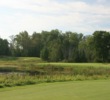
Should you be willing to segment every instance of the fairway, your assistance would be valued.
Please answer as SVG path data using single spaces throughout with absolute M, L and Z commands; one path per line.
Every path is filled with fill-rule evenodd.
M 109 63 L 59 63 L 61 62 L 55 63 L 57 62 L 53 63 L 51 62 L 49 63 L 38 63 L 37 65 L 43 66 L 50 65 L 57 66 L 70 67 L 108 67 L 109 69 L 110 65 Z
M 25 86 L 20 87 L 6 88 L 0 89 L 0 100 L 110 100 L 110 80 L 98 80 L 96 81 L 82 81 L 68 82 L 48 83 L 44 83 L 35 85 Z

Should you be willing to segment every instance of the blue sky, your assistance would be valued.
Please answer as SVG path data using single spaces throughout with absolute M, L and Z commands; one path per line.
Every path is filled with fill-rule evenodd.
M 18 34 L 20 32 L 25 30 L 29 32 L 30 36 L 34 31 L 38 32 L 42 32 L 40 31 L 45 30 L 49 31 L 52 29 L 58 29 L 63 31 L 63 32 L 67 31 L 71 31 L 86 34 L 84 35 L 91 34 L 96 30 L 103 30 L 110 31 L 110 0 L 0 0 L 0 36 L 3 38 L 9 38 L 9 36 Z

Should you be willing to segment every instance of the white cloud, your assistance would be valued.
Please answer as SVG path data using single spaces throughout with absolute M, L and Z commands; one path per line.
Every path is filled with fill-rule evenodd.
M 101 5 L 90 5 L 85 2 L 79 1 L 69 2 L 65 4 L 56 2 L 55 0 L 39 0 L 41 1 L 37 0 L 0 0 L 0 6 L 8 7 L 11 8 L 16 9 L 27 10 L 43 13 L 56 13 L 57 11 L 57 13 L 61 12 L 59 13 L 66 12 L 70 12 L 70 11 L 74 13 L 74 12 L 78 12 L 79 11 L 81 13 L 85 12 L 86 13 L 90 13 L 105 14 L 109 14 L 110 10 L 110 7 L 108 7 Z M 98 2 L 101 1 L 99 2 L 104 1 L 106 0 L 104 0 L 98 0 Z
M 110 19 L 110 8 L 109 6 L 105 6 L 101 4 L 97 4 L 91 5 L 85 2 L 72 0 L 74 1 L 73 2 L 61 3 L 59 3 L 54 0 L 0 0 L 0 7 L 11 9 L 12 12 L 9 16 L 7 13 L 3 14 L 1 12 L 0 16 L 0 35 L 2 35 L 1 33 L 7 33 L 4 35 L 9 34 L 6 36 L 9 36 L 13 34 L 17 34 L 21 31 L 26 30 L 31 33 L 34 31 L 49 30 L 59 28 L 57 29 L 63 30 L 67 30 L 86 33 L 89 33 L 99 29 L 103 29 L 109 31 L 110 31 L 110 29 L 107 27 L 103 27 L 99 25 L 104 24 L 103 26 L 109 24 L 108 20 Z M 102 0 L 98 0 L 98 2 L 102 2 Z M 104 3 L 105 0 L 103 0 Z

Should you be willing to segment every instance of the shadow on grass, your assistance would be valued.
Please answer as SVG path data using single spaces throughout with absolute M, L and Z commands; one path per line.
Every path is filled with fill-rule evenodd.
M 0 56 L 0 60 L 3 61 L 9 61 L 14 60 L 18 60 L 18 57 L 14 57 L 6 56 Z

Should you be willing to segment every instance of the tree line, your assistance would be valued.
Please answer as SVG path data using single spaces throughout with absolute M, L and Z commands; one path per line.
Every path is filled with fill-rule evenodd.
M 11 41 L 9 41 L 5 39 L 0 38 L 0 56 L 6 56 L 23 57 L 41 57 L 43 60 L 48 61 L 56 62 L 60 61 L 69 62 L 109 62 L 110 60 L 110 32 L 104 31 L 96 31 L 91 35 L 84 36 L 82 33 L 77 33 L 69 31 L 64 33 L 56 29 L 56 30 L 47 31 L 43 31 L 40 33 L 35 32 L 31 35 L 26 31 L 21 32 L 18 34 L 14 36 L 11 36 Z

